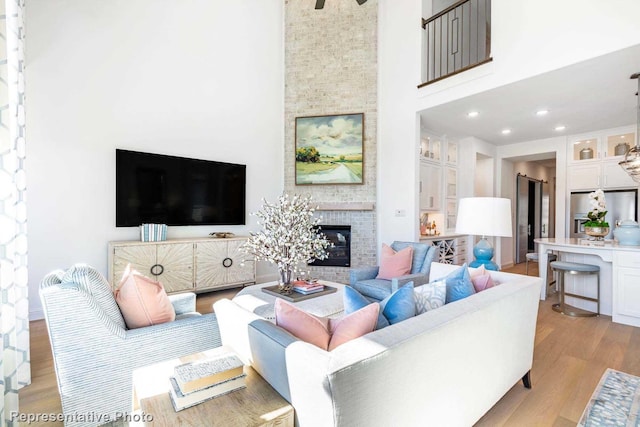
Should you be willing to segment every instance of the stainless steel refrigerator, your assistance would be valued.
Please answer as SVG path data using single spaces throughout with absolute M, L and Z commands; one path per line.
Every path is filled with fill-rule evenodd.
M 605 197 L 607 212 L 605 219 L 610 224 L 610 232 L 604 239 L 613 239 L 613 230 L 620 221 L 631 219 L 637 221 L 638 189 L 632 190 L 617 190 L 605 191 Z M 570 202 L 570 237 L 584 238 L 588 236 L 584 232 L 584 224 L 588 219 L 587 215 L 591 207 L 588 196 L 590 192 L 572 192 Z

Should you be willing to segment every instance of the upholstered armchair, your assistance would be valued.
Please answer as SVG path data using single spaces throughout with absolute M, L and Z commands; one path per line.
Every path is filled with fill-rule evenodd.
M 425 243 L 394 241 L 391 245 L 392 249 L 397 252 L 409 246 L 413 246 L 413 254 L 412 265 L 410 274 L 388 280 L 376 278 L 379 271 L 379 266 L 356 268 L 350 270 L 350 285 L 364 295 L 370 299 L 378 301 L 382 300 L 409 282 L 413 282 L 414 286 L 418 286 L 423 284 L 428 283 L 431 264 L 436 260 L 437 252 L 437 247 Z
M 141 328 L 128 330 L 113 295 L 110 285 L 99 272 L 87 265 L 75 265 L 66 271 L 58 270 L 47 275 L 41 283 L 39 292 L 44 310 L 52 351 L 56 375 L 64 414 L 89 414 L 109 416 L 113 421 L 118 413 L 132 413 L 132 372 L 139 367 L 220 346 L 219 332 L 215 314 L 201 315 L 195 312 L 195 294 L 189 293 L 169 296 L 177 314 L 175 321 Z M 105 420 L 96 419 L 85 422 L 66 422 L 65 426 L 91 426 L 105 424 Z

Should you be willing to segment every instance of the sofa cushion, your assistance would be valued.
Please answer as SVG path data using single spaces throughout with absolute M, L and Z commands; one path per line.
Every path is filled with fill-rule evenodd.
M 475 276 L 471 278 L 474 288 L 476 292 L 480 292 L 495 286 L 495 284 L 489 272 L 484 274 Z
M 409 274 L 412 268 L 413 252 L 413 247 L 409 246 L 397 251 L 385 244 L 382 245 L 380 268 L 376 279 L 384 279 L 389 280 Z
M 121 281 L 115 292 L 115 299 L 125 320 L 127 327 L 131 329 L 149 326 L 169 322 L 175 320 L 175 311 L 173 306 L 161 283 L 146 277 L 141 274 L 127 265 Z
M 429 250 L 432 246 L 426 243 L 397 241 L 394 241 L 391 246 L 392 249 L 397 252 L 407 247 L 412 247 L 413 251 L 413 256 L 410 274 L 425 273 L 423 268 L 426 256 Z M 432 258 L 427 267 L 427 274 L 428 272 L 428 268 L 433 260 Z M 433 252 L 435 253 L 435 248 Z
M 340 319 L 331 319 L 310 314 L 290 303 L 278 298 L 275 302 L 275 310 L 276 324 L 286 330 L 299 339 L 326 350 L 330 351 L 347 342 L 373 331 L 376 325 L 379 311 L 379 304 L 372 303 Z
M 414 288 L 414 293 L 416 304 L 416 315 L 422 314 L 430 310 L 443 306 L 446 301 L 446 280 L 440 280 L 419 286 Z
M 378 301 L 380 301 L 387 297 L 391 294 L 391 281 L 384 279 L 371 279 L 369 280 L 365 280 L 359 281 L 352 285 L 358 292 L 371 298 L 373 298 Z
M 475 292 L 468 268 L 466 263 L 459 268 L 448 274 L 444 279 L 446 282 L 446 304 L 450 303 L 467 297 L 474 294 Z
M 380 329 L 392 324 L 398 323 L 416 315 L 416 305 L 413 290 L 413 282 L 409 282 L 380 302 L 380 313 L 378 316 L 378 320 L 376 329 Z M 345 286 L 344 293 L 344 310 L 347 315 L 371 303 L 366 297 L 350 286 Z

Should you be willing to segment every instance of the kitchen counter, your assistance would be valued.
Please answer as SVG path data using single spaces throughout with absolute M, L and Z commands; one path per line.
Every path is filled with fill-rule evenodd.
M 614 241 L 605 241 L 604 244 L 577 238 L 542 238 L 534 240 L 538 244 L 539 260 L 539 271 L 540 277 L 545 278 L 547 273 L 547 251 L 556 251 L 562 261 L 577 262 L 598 265 L 600 269 L 600 300 L 601 314 L 611 315 L 613 322 L 626 324 L 640 327 L 640 246 L 628 246 L 620 245 Z M 595 296 L 595 287 L 588 277 L 565 275 L 565 288 L 567 292 Z M 593 303 L 567 297 L 567 302 L 579 308 L 593 310 Z M 542 288 L 541 299 L 546 299 L 546 287 Z

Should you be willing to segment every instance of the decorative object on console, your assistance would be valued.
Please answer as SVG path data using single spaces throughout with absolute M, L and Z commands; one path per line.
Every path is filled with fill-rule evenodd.
M 628 150 L 625 155 L 625 159 L 618 164 L 637 182 L 640 182 L 640 72 L 631 75 L 630 79 L 638 79 L 637 105 L 637 122 L 636 145 Z
M 588 195 L 591 206 L 591 211 L 588 212 L 587 216 L 589 219 L 584 225 L 586 234 L 590 236 L 595 240 L 604 240 L 604 236 L 610 233 L 609 224 L 604 219 L 607 213 L 605 195 L 602 189 L 598 189 Z
M 294 274 L 300 270 L 302 264 L 306 264 L 314 259 L 323 259 L 327 257 L 327 249 L 331 244 L 318 228 L 322 218 L 314 217 L 315 208 L 311 207 L 311 197 L 295 195 L 291 197 L 287 193 L 279 197 L 278 203 L 270 203 L 263 199 L 263 206 L 255 215 L 260 219 L 259 223 L 264 228 L 259 232 L 250 232 L 251 236 L 241 248 L 247 253 L 254 255 L 257 260 L 265 260 L 277 266 L 279 274 L 279 284 L 281 292 L 286 295 L 291 294 Z
M 303 117 L 295 118 L 295 185 L 324 184 L 363 184 L 363 169 L 364 113 Z
M 142 224 L 140 227 L 141 241 L 146 242 L 161 241 L 165 241 L 167 237 L 167 224 Z
M 463 234 L 478 235 L 482 236 L 481 240 L 474 246 L 473 252 L 476 260 L 470 263 L 470 267 L 479 267 L 483 264 L 487 270 L 499 270 L 499 266 L 492 261 L 494 254 L 494 249 L 490 242 L 486 240 L 486 236 L 508 237 L 512 237 L 511 204 L 511 200 L 504 198 L 484 197 L 461 198 L 459 205 L 456 226 L 456 234 Z

